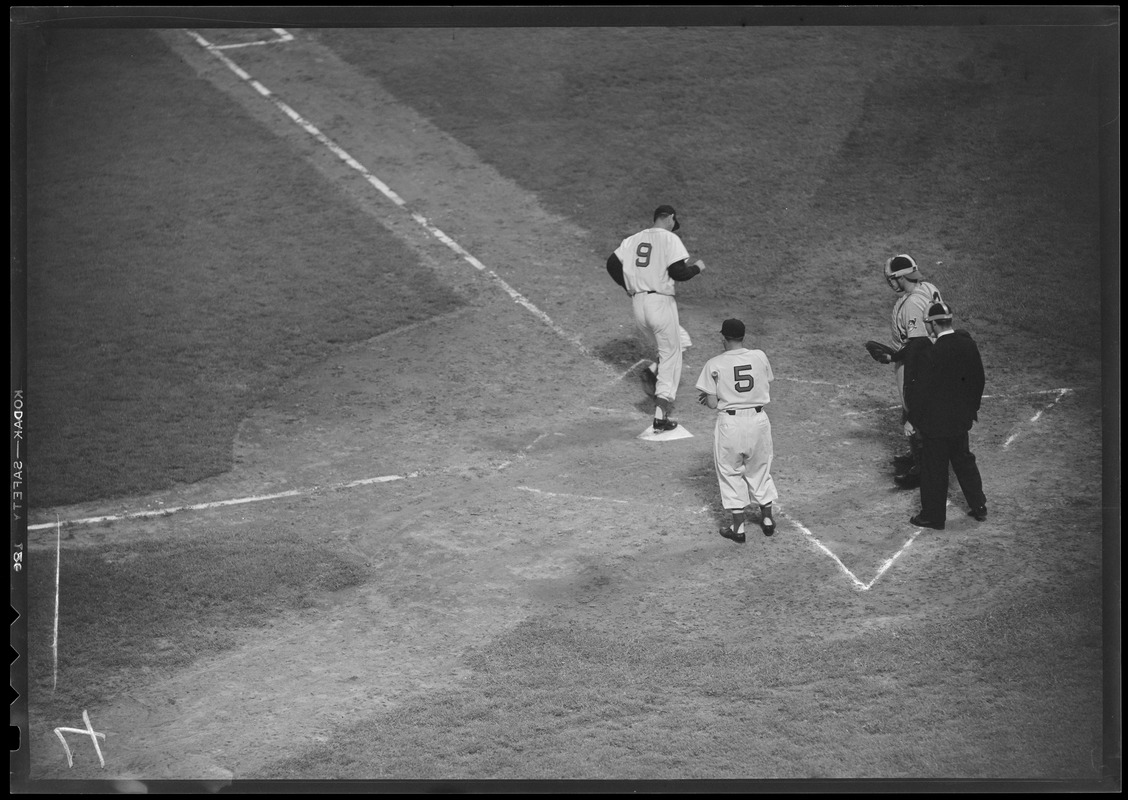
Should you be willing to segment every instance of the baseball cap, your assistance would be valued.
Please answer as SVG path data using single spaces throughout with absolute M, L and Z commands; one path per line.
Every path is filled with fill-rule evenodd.
M 669 205 L 661 205 L 654 211 L 654 219 L 655 223 L 660 217 L 670 216 L 674 218 L 674 224 L 671 230 L 675 232 L 680 229 L 680 223 L 677 218 L 675 209 Z
M 745 335 L 745 325 L 741 320 L 733 318 L 725 320 L 722 325 L 721 330 L 722 335 L 728 339 L 742 339 Z
M 948 304 L 942 301 L 939 301 L 932 304 L 929 308 L 925 320 L 929 322 L 943 320 L 952 320 L 953 316 L 951 308 Z

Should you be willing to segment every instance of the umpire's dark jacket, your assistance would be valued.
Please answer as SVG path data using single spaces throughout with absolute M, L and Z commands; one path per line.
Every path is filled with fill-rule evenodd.
M 909 421 L 925 438 L 957 437 L 967 433 L 977 419 L 985 384 L 985 375 L 978 346 L 966 330 L 957 330 L 941 336 L 930 347 L 922 349 L 913 380 L 906 388 Z

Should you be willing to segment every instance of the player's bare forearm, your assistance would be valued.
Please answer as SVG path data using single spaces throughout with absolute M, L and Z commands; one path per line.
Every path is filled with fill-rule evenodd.
M 699 392 L 698 399 L 699 403 L 708 407 L 711 409 L 716 409 L 718 404 L 718 400 L 716 395 L 708 394 L 704 392 Z

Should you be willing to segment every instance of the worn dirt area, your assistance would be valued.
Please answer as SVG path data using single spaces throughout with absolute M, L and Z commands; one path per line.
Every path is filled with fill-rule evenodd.
M 752 536 L 741 550 L 716 535 L 719 512 L 711 459 L 712 417 L 692 400 L 696 372 L 715 347 L 721 309 L 689 307 L 683 322 L 696 341 L 688 356 L 677 415 L 693 437 L 671 442 L 640 442 L 651 408 L 631 368 L 644 354 L 634 342 L 627 299 L 607 279 L 591 233 L 546 211 L 527 193 L 307 36 L 280 47 L 228 51 L 238 63 L 496 274 L 483 273 L 452 251 L 184 33 L 161 33 L 174 51 L 318 168 L 361 210 L 411 244 L 425 264 L 466 295 L 468 305 L 455 313 L 354 346 L 292 382 L 274 402 L 243 421 L 232 474 L 133 501 L 63 510 L 68 518 L 295 491 L 294 497 L 72 530 L 75 543 L 170 536 L 273 520 L 329 542 L 370 566 L 371 581 L 264 629 L 246 630 L 238 648 L 142 686 L 89 713 L 97 730 L 105 732 L 106 768 L 81 746 L 70 769 L 51 730 L 35 731 L 34 778 L 224 779 L 265 776 L 260 770 L 378 710 L 459 682 L 466 674 L 461 654 L 536 614 L 566 613 L 609 631 L 651 590 L 651 623 L 686 636 L 733 640 L 746 635 L 843 637 L 930 620 L 1030 582 L 1067 581 L 1100 558 L 1099 405 L 1095 384 L 1045 396 L 1028 386 L 993 386 L 973 440 L 987 484 L 993 518 L 981 526 L 966 516 L 956 489 L 948 531 L 917 533 L 906 521 L 916 510 L 916 495 L 888 488 L 888 460 L 895 448 L 892 375 L 864 359 L 848 362 L 832 352 L 821 364 L 776 362 L 771 413 L 776 442 L 781 524 L 774 539 Z M 1069 546 L 1050 540 L 1041 517 L 1053 502 L 1050 486 L 1076 500 Z M 724 595 L 749 605 L 747 619 L 717 618 L 714 604 Z M 548 315 L 550 324 L 506 293 L 499 277 Z M 36 543 L 53 544 L 53 532 L 43 532 Z M 348 485 L 386 475 L 398 480 Z

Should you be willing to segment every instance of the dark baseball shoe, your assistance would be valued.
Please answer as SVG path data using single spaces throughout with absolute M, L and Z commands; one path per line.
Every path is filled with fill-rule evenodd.
M 653 431 L 656 433 L 661 433 L 671 431 L 678 427 L 678 423 L 669 419 L 661 419 L 655 418 L 653 421 Z
M 967 513 L 978 521 L 982 522 L 987 520 L 987 509 L 985 505 L 984 506 L 973 508 Z
M 919 514 L 909 519 L 910 523 L 921 528 L 928 528 L 938 530 L 945 530 L 945 521 L 933 521 L 925 519 Z
M 909 454 L 894 456 L 893 461 L 894 467 L 900 470 L 907 470 L 913 466 L 914 462 L 914 458 L 911 453 Z
M 764 535 L 770 537 L 774 534 L 776 527 L 771 507 L 761 507 L 762 516 L 760 524 Z
M 909 472 L 905 474 L 894 476 L 894 482 L 899 488 L 906 489 L 912 489 L 919 488 L 921 482 L 920 473 Z
M 746 535 L 743 530 L 735 531 L 731 526 L 727 526 L 720 529 L 720 535 L 737 543 L 746 543 Z

